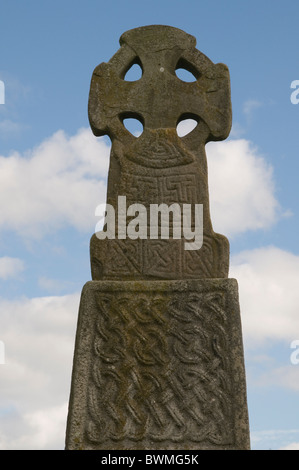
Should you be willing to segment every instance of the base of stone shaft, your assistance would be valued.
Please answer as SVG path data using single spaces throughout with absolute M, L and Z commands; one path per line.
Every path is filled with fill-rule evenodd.
M 66 438 L 66 449 L 136 450 L 249 449 L 249 431 L 244 364 L 237 281 L 233 279 L 213 279 L 209 280 L 165 281 L 90 281 L 83 287 L 78 321 Z

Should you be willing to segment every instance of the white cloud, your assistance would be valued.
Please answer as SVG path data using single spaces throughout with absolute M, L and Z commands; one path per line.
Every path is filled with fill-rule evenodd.
M 280 448 L 279 450 L 299 450 L 299 442 L 294 442 L 292 443 Z
M 28 428 L 29 432 L 24 440 L 23 436 L 23 446 L 25 443 L 25 448 L 31 447 L 34 442 L 34 449 L 62 449 L 64 446 L 63 438 L 59 443 L 57 438 L 60 431 L 60 437 L 62 437 L 66 427 L 66 420 L 68 409 L 68 402 L 55 406 L 48 408 L 44 408 L 24 415 L 24 419 L 28 424 Z
M 22 414 L 11 410 L 7 412 L 6 416 L 2 417 L 2 429 L 0 432 L 0 450 L 62 450 L 64 447 L 64 436 L 66 424 L 66 420 L 68 403 L 64 403 L 53 407 L 45 407 L 42 409 L 38 409 L 32 412 Z
M 289 365 L 284 366 L 280 367 L 275 367 L 267 371 L 262 373 L 254 382 L 257 386 L 270 386 L 281 387 L 298 392 L 299 390 L 299 366 L 294 365 L 290 363 L 290 357 L 289 360 Z M 290 353 L 291 355 L 291 348 Z
M 246 132 L 246 131 L 239 123 L 235 122 L 232 125 L 232 127 L 230 133 L 230 138 L 233 139 L 238 139 L 242 137 Z
M 10 138 L 12 134 L 17 134 L 23 129 L 27 127 L 23 125 L 10 119 L 5 119 L 1 121 L 0 122 L 0 132 L 1 138 L 5 138 L 8 134 Z
M 251 437 L 252 449 L 257 449 L 255 448 L 266 450 L 293 450 L 292 446 L 296 446 L 296 443 L 292 441 L 299 436 L 299 429 L 275 429 L 273 430 L 267 430 L 252 432 Z
M 243 111 L 248 120 L 251 120 L 253 112 L 257 109 L 261 107 L 263 103 L 255 99 L 249 99 L 244 103 L 243 107 Z
M 46 297 L 11 301 L 0 299 L 0 308 L 1 314 L 0 323 L 1 339 L 5 346 L 5 364 L 0 366 L 0 377 L 1 399 L 0 414 L 1 418 L 0 449 L 63 449 L 65 436 L 67 413 L 67 405 L 69 397 L 73 355 L 79 302 L 79 293 L 66 296 L 56 297 Z
M 38 284 L 41 289 L 51 294 L 58 294 L 62 292 L 67 290 L 70 291 L 72 286 L 72 282 L 62 279 L 64 280 L 58 279 L 52 279 L 45 276 L 41 276 L 38 280 Z
M 5 280 L 12 278 L 14 278 L 24 270 L 24 263 L 21 259 L 9 257 L 5 256 L 7 257 L 1 257 L 0 260 L 0 279 Z
M 239 286 L 241 311 L 244 335 L 249 344 L 263 343 L 268 340 L 290 342 L 295 339 L 299 339 L 299 317 L 298 313 L 299 297 L 298 281 L 299 277 L 299 257 L 293 254 L 275 247 L 269 247 L 246 251 L 232 257 L 231 262 L 230 277 L 237 278 Z
M 70 225 L 79 230 L 90 230 L 96 224 L 94 212 L 97 205 L 106 200 L 106 188 L 105 179 L 107 175 L 109 156 L 109 147 L 105 144 L 103 139 L 96 139 L 88 129 L 81 129 L 75 136 L 69 137 L 62 131 L 58 131 L 51 137 L 32 150 L 23 155 L 16 152 L 8 157 L 0 156 L 0 208 L 1 214 L 0 229 L 10 229 L 24 235 L 37 238 L 65 226 Z
M 272 168 L 251 144 L 244 139 L 215 142 L 207 144 L 207 153 L 209 173 L 209 183 L 211 214 L 214 230 L 229 237 L 250 230 L 264 229 L 270 227 L 277 220 L 279 213 L 279 205 L 275 197 L 273 174 Z

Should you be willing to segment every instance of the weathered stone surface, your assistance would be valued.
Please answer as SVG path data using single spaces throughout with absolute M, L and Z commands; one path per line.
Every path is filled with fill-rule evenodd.
M 119 279 L 132 280 L 140 278 L 155 279 L 184 279 L 213 278 L 216 271 L 219 278 L 227 278 L 228 266 L 224 252 L 225 248 L 216 233 L 214 237 L 204 236 L 204 244 L 200 250 L 188 251 L 184 249 L 185 240 L 129 240 L 99 240 L 94 236 L 91 241 L 91 250 L 93 255 L 92 266 L 92 279 L 97 280 L 115 280 Z
M 208 141 L 226 139 L 231 127 L 231 107 L 229 73 L 226 65 L 213 63 L 195 48 L 196 42 L 195 38 L 176 28 L 155 25 L 133 29 L 123 34 L 120 40 L 121 47 L 109 62 L 100 64 L 93 72 L 89 100 L 89 118 L 94 135 L 108 134 L 112 141 L 107 193 L 107 203 L 117 208 L 118 196 L 126 196 L 128 205 L 139 202 L 147 208 L 152 204 L 203 204 L 204 245 L 189 264 L 190 254 L 182 255 L 177 263 L 177 243 L 168 244 L 162 243 L 164 249 L 167 245 L 168 273 L 163 267 L 163 259 L 156 265 L 155 274 L 147 272 L 146 266 L 152 262 L 152 257 L 157 258 L 157 245 L 150 240 L 136 241 L 142 261 L 131 264 L 132 246 L 129 239 L 108 245 L 120 254 L 113 259 L 107 249 L 106 240 L 99 240 L 95 234 L 91 241 L 90 249 L 92 276 L 94 280 L 124 278 L 136 279 L 211 278 L 227 277 L 229 262 L 229 242 L 224 236 L 214 233 L 210 219 L 207 168 L 205 145 Z M 143 134 L 136 138 L 124 127 L 123 120 L 128 117 L 134 117 L 144 124 Z M 176 130 L 177 123 L 186 118 L 192 118 L 198 122 L 196 129 L 180 139 Z M 125 73 L 135 63 L 141 64 L 143 73 L 141 79 L 133 82 L 124 81 Z M 180 66 L 194 74 L 196 80 L 190 83 L 182 82 L 175 73 Z M 118 271 L 118 262 L 123 259 L 123 268 Z M 124 265 L 128 265 L 128 269 L 124 273 Z
M 73 374 L 73 384 L 69 415 L 67 449 L 249 449 L 247 405 L 237 282 L 231 278 L 222 280 L 152 281 L 131 282 L 111 281 L 88 282 L 84 287 L 80 307 Z
M 99 65 L 92 75 L 89 102 L 89 118 L 94 135 L 109 134 L 112 144 L 106 202 L 115 208 L 116 221 L 124 216 L 118 208 L 119 198 L 126 196 L 126 207 L 140 202 L 147 211 L 154 204 L 178 205 L 180 210 L 187 205 L 203 205 L 203 246 L 198 250 L 186 251 L 184 238 L 157 239 L 124 237 L 118 225 L 115 239 L 98 239 L 99 234 L 93 236 L 90 245 L 92 280 L 83 289 L 78 320 L 66 440 L 66 449 L 249 449 L 249 432 L 243 352 L 237 281 L 227 278 L 229 265 L 229 244 L 225 237 L 213 231 L 210 215 L 205 144 L 210 140 L 221 140 L 227 137 L 231 124 L 230 86 L 227 66 L 214 63 L 195 48 L 195 39 L 182 31 L 168 26 L 148 26 L 127 32 L 121 37 L 119 50 L 110 61 Z M 179 137 L 175 129 L 179 120 L 192 117 L 198 122 L 196 128 L 185 137 Z M 138 138 L 134 136 L 122 125 L 125 117 L 135 117 L 143 123 L 144 131 Z M 133 83 L 124 80 L 126 72 L 134 63 L 141 64 L 143 77 Z M 175 74 L 177 67 L 184 67 L 195 75 L 194 83 L 184 83 Z M 173 232 L 182 223 L 172 218 Z M 148 218 L 142 223 L 148 227 Z

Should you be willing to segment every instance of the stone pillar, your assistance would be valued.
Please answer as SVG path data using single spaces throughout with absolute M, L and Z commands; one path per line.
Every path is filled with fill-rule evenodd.
M 90 246 L 92 280 L 83 287 L 78 320 L 66 438 L 66 449 L 169 449 L 173 450 L 206 449 L 249 449 L 249 429 L 246 394 L 246 387 L 237 280 L 228 279 L 229 257 L 229 243 L 225 237 L 213 231 L 210 215 L 205 144 L 211 140 L 223 140 L 228 136 L 231 125 L 231 109 L 229 75 L 227 67 L 222 64 L 214 64 L 195 48 L 196 39 L 178 29 L 166 26 L 148 26 L 129 31 L 122 35 L 119 50 L 108 63 L 101 63 L 93 72 L 89 100 L 89 118 L 94 135 L 108 134 L 112 141 L 107 193 L 107 203 L 114 211 L 114 239 L 108 226 L 111 221 L 108 217 L 102 232 L 93 235 Z M 199 247 L 185 247 L 191 241 L 186 234 L 184 216 L 187 206 L 191 208 L 202 207 L 202 239 Z M 168 218 L 169 237 L 163 237 L 164 220 L 156 219 L 158 237 L 153 238 L 151 209 L 162 204 L 175 207 L 181 219 Z M 143 133 L 138 137 L 132 135 L 122 124 L 125 117 L 133 117 L 143 122 Z M 191 117 L 197 121 L 197 127 L 181 139 L 175 130 L 179 121 Z M 125 73 L 135 62 L 142 67 L 142 78 L 133 82 L 126 82 Z M 137 203 L 144 208 L 143 218 L 135 219 L 135 236 L 128 237 L 128 230 Z M 184 68 L 194 75 L 194 83 L 185 83 L 175 75 L 178 68 Z M 193 217 L 189 228 L 196 234 L 197 219 Z M 121 219 L 126 228 L 120 230 Z M 120 210 L 119 201 L 125 204 Z

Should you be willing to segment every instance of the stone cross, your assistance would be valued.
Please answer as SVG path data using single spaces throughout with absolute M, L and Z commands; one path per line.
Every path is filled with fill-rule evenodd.
M 87 282 L 82 290 L 76 338 L 66 438 L 66 449 L 146 450 L 249 449 L 249 429 L 246 396 L 246 387 L 237 280 L 228 279 L 229 253 L 228 241 L 224 236 L 214 233 L 210 219 L 207 168 L 205 145 L 209 140 L 221 140 L 227 137 L 231 124 L 230 90 L 228 68 L 222 64 L 214 64 L 195 48 L 195 39 L 182 31 L 168 26 L 147 26 L 129 31 L 122 35 L 119 50 L 108 63 L 103 63 L 96 68 L 92 76 L 89 101 L 89 120 L 95 136 L 109 135 L 112 141 L 107 193 L 107 210 L 112 207 L 116 224 L 114 236 L 108 231 L 109 217 L 102 231 L 92 236 L 90 248 L 92 281 Z M 151 208 L 164 204 L 175 209 L 170 224 L 172 231 L 169 237 L 163 237 L 164 221 L 156 218 L 155 236 L 126 237 L 137 204 L 145 209 L 146 215 L 140 223 L 138 234 L 146 234 L 153 229 Z M 176 219 L 189 205 L 202 208 L 203 237 L 200 249 L 186 249 L 185 219 Z M 192 117 L 198 124 L 186 137 L 179 137 L 176 129 L 179 121 Z M 141 136 L 134 136 L 124 127 L 124 120 L 132 116 L 144 125 Z M 132 82 L 126 80 L 126 73 L 134 63 L 142 67 L 142 78 Z M 184 68 L 194 75 L 194 83 L 185 83 L 176 76 L 177 68 Z M 196 216 L 189 219 L 191 229 L 196 229 Z
M 222 64 L 214 64 L 203 54 L 195 48 L 195 38 L 178 29 L 164 26 L 149 26 L 128 31 L 121 36 L 119 50 L 108 63 L 102 63 L 93 71 L 89 100 L 89 117 L 92 130 L 97 137 L 108 133 L 112 141 L 112 147 L 106 201 L 117 209 L 118 196 L 126 196 L 127 204 L 140 203 L 148 208 L 152 204 L 186 204 L 203 204 L 203 245 L 201 249 L 189 251 L 184 249 L 184 238 L 163 240 L 141 239 L 133 242 L 129 239 L 101 240 L 95 234 L 91 241 L 91 263 L 93 279 L 177 279 L 227 277 L 229 262 L 229 244 L 225 237 L 213 232 L 209 211 L 208 179 L 205 145 L 208 141 L 226 139 L 231 127 L 231 108 L 229 75 L 228 68 Z M 179 122 L 189 117 L 198 122 L 196 128 L 184 137 L 179 137 L 176 129 Z M 127 118 L 135 118 L 145 126 L 139 138 L 131 134 L 122 123 Z M 142 70 L 142 78 L 131 82 L 125 80 L 126 71 L 134 64 L 139 64 Z M 194 82 L 187 83 L 179 79 L 176 74 L 177 68 L 184 68 L 194 75 Z

